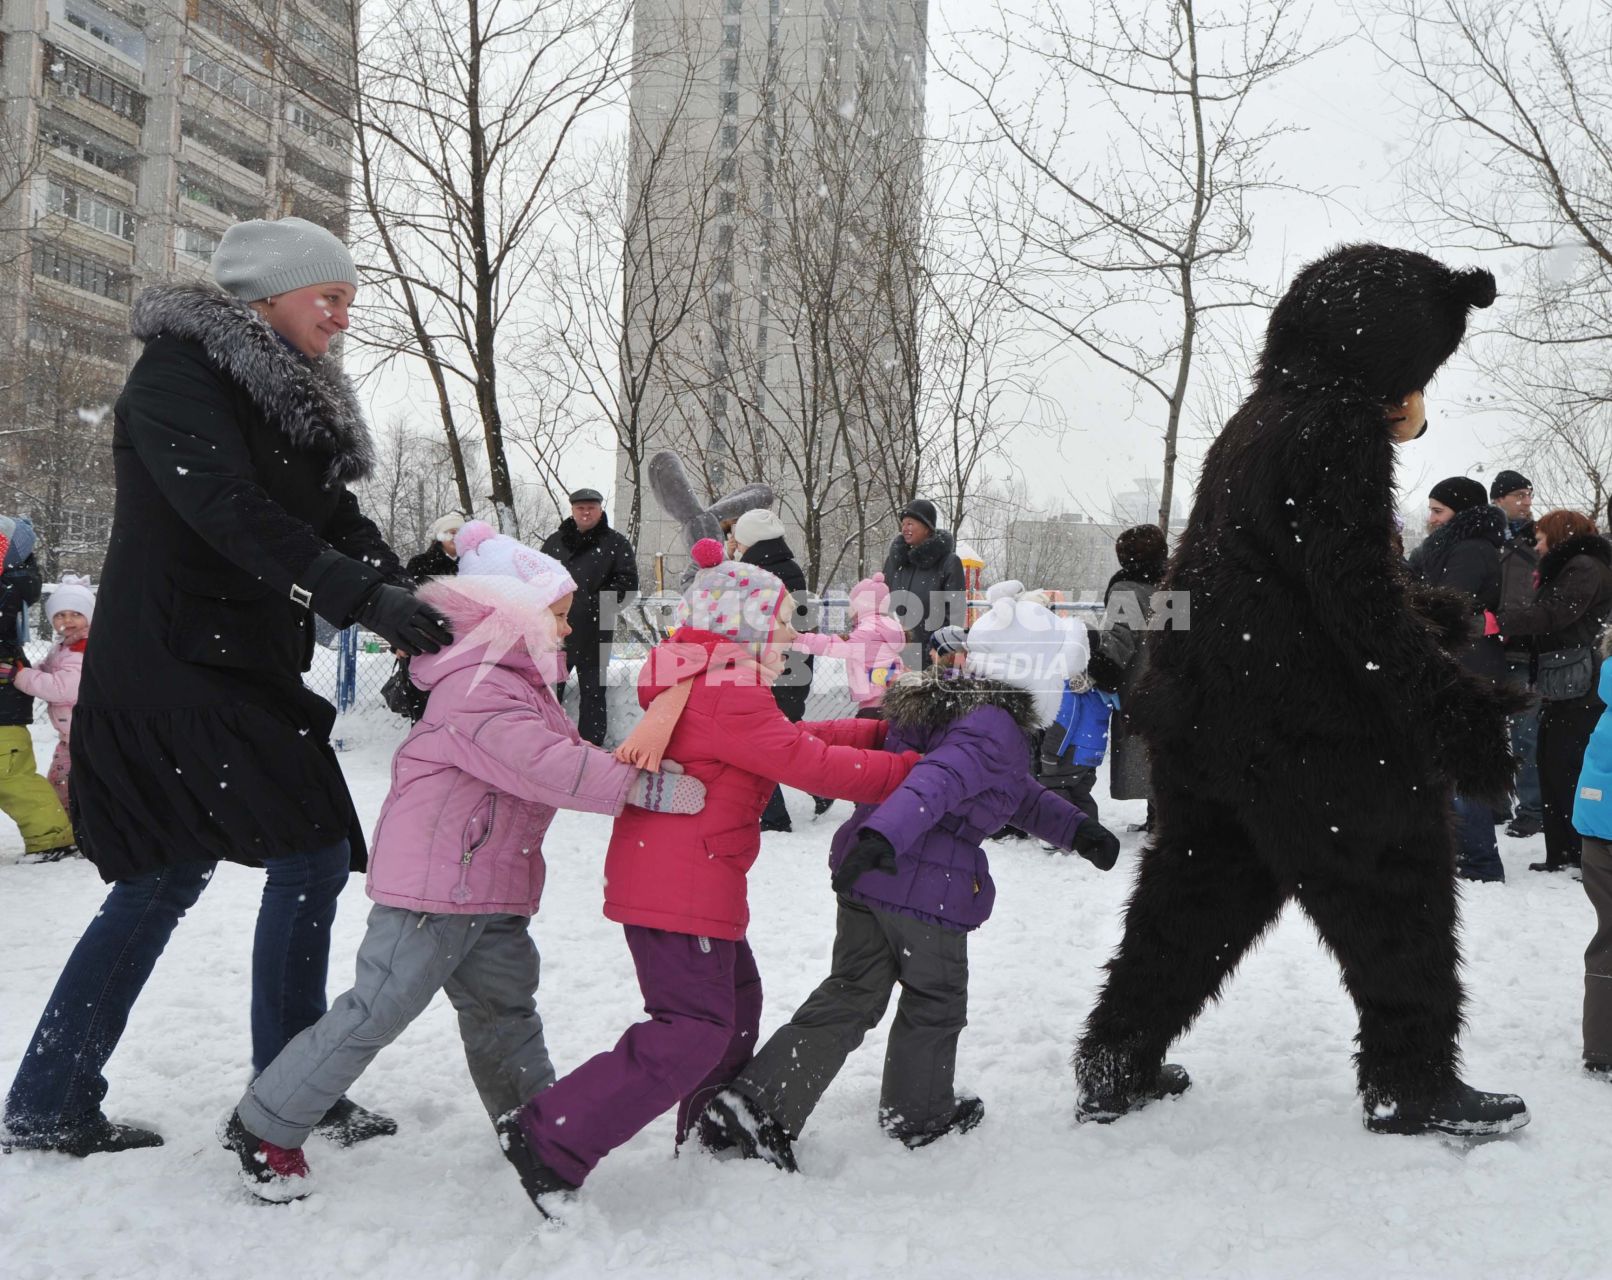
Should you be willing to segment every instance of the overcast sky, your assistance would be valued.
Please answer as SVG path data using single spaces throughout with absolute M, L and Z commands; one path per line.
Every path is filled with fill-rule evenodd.
M 1504 258 L 1458 250 L 1443 252 L 1414 238 L 1397 217 L 1399 184 L 1415 177 L 1417 150 L 1415 115 L 1395 98 L 1411 87 L 1395 81 L 1369 43 L 1356 33 L 1357 20 L 1324 1 L 1311 16 L 1309 30 L 1317 41 L 1334 38 L 1341 42 L 1292 74 L 1258 90 L 1269 107 L 1302 131 L 1276 140 L 1267 153 L 1278 175 L 1300 189 L 1329 191 L 1328 200 L 1271 195 L 1254 207 L 1254 241 L 1249 260 L 1250 277 L 1278 292 L 1299 267 L 1338 243 L 1366 239 L 1430 250 L 1456 265 L 1482 264 L 1495 271 L 1503 297 L 1489 313 L 1478 313 L 1478 328 L 1502 314 L 1510 265 Z M 1050 511 L 1075 511 L 1105 518 L 1112 494 L 1131 489 L 1139 476 L 1158 477 L 1162 458 L 1161 413 L 1153 404 L 1135 400 L 1123 382 L 1067 344 L 1050 351 L 1045 366 L 1046 386 L 1063 407 L 1068 426 L 1053 438 L 1025 433 L 1007 449 L 1035 503 Z M 1399 467 L 1405 506 L 1413 505 L 1432 483 L 1447 475 L 1465 473 L 1488 479 L 1500 466 L 1522 462 L 1504 416 L 1483 407 L 1493 395 L 1475 357 L 1459 353 L 1428 391 L 1430 430 L 1422 440 L 1402 449 Z M 372 419 L 378 426 L 410 408 L 426 430 L 434 423 L 425 385 L 390 375 L 368 383 Z M 949 56 L 951 32 L 977 23 L 981 0 L 930 0 L 930 24 L 937 59 Z M 966 108 L 967 94 L 931 66 L 927 103 L 931 133 L 946 133 Z M 612 448 L 602 439 L 596 446 L 576 449 L 567 459 L 566 482 L 611 488 Z M 1205 441 L 1200 430 L 1197 439 L 1183 439 L 1182 469 L 1177 484 L 1184 512 Z M 1246 370 L 1227 371 L 1244 383 Z

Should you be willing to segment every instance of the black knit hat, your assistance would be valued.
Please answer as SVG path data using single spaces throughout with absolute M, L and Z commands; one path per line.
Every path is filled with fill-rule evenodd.
M 1490 487 L 1489 496 L 1491 501 L 1495 501 L 1511 493 L 1524 489 L 1532 489 L 1532 482 L 1518 471 L 1512 470 L 1502 470 L 1494 479 Z
M 1433 486 L 1429 492 L 1429 497 L 1458 513 L 1488 504 L 1488 497 L 1481 482 L 1465 476 L 1455 476 L 1444 479 Z
M 937 527 L 938 517 L 937 508 L 932 501 L 916 497 L 898 512 L 898 519 L 910 516 L 919 521 L 933 532 Z

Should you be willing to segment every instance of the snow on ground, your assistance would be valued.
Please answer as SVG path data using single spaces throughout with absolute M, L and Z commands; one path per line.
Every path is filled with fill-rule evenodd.
M 440 997 L 353 1089 L 358 1100 L 397 1116 L 402 1132 L 345 1152 L 311 1141 L 318 1193 L 289 1208 L 261 1205 L 243 1191 L 212 1130 L 246 1083 L 249 951 L 259 874 L 226 865 L 176 934 L 137 1007 L 110 1070 L 109 1115 L 152 1122 L 168 1136 L 162 1149 L 86 1159 L 22 1153 L 0 1159 L 0 1236 L 9 1277 L 295 1275 L 473 1277 L 717 1276 L 1588 1277 L 1612 1274 L 1612 1215 L 1605 1212 L 1612 1091 L 1579 1072 L 1581 955 L 1594 919 L 1578 883 L 1525 871 L 1540 842 L 1504 842 L 1509 883 L 1463 889 L 1471 1021 L 1465 1044 L 1470 1082 L 1524 1093 L 1534 1122 L 1516 1138 L 1463 1150 L 1436 1139 L 1370 1136 L 1361 1127 L 1349 1059 L 1354 1014 L 1310 927 L 1293 909 L 1173 1055 L 1194 1074 L 1191 1093 L 1106 1127 L 1073 1126 L 1069 1050 L 1113 945 L 1140 837 L 1127 834 L 1121 865 L 1109 874 L 1018 842 L 992 846 L 998 913 L 971 941 L 971 1023 L 960 1044 L 959 1083 L 987 1101 L 984 1125 L 911 1154 L 881 1135 L 874 1120 L 884 1031 L 850 1059 L 799 1145 L 801 1176 L 689 1154 L 674 1160 L 668 1117 L 602 1163 L 562 1228 L 543 1228 L 498 1150 L 467 1078 L 450 1007 Z M 561 1071 L 609 1045 L 641 1011 L 622 932 L 599 914 L 606 819 L 562 814 L 548 839 L 549 887 L 534 928 L 544 960 L 540 1005 Z M 20 865 L 15 830 L 0 830 L 0 1080 L 8 1082 L 55 976 L 104 891 L 88 864 Z M 834 813 L 814 824 L 805 798 L 792 793 L 796 833 L 768 836 L 752 878 L 753 942 L 768 993 L 763 1035 L 778 1025 L 826 972 L 834 917 L 824 864 Z M 364 816 L 374 820 L 398 728 L 365 720 L 343 759 Z M 368 904 L 354 876 L 336 923 L 330 993 L 346 988 Z M 1132 803 L 1104 805 L 1116 826 L 1142 816 Z

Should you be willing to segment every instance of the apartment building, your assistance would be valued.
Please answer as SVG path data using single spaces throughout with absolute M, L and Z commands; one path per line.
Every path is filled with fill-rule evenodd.
M 238 219 L 296 214 L 346 234 L 352 163 L 348 124 L 353 8 L 346 0 L 0 0 L 0 433 L 0 509 L 29 513 L 40 531 L 48 572 L 97 571 L 110 517 L 109 460 L 110 408 L 133 354 L 128 334 L 130 301 L 149 282 L 204 277 L 222 232 Z

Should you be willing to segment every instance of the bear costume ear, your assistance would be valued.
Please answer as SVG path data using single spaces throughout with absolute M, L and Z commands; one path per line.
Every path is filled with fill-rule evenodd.
M 1452 292 L 1457 300 L 1469 306 L 1484 309 L 1492 305 L 1497 296 L 1496 282 L 1491 272 L 1480 268 L 1472 268 L 1455 273 Z

